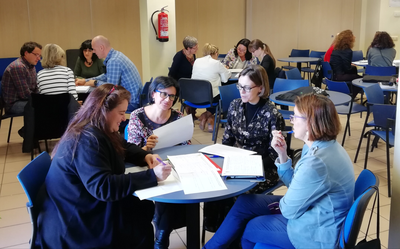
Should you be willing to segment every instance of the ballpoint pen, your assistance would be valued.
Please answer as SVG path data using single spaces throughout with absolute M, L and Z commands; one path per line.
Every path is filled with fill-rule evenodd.
M 293 130 L 289 131 L 281 131 L 281 134 L 292 134 L 293 132 Z
M 158 162 L 159 162 L 163 165 L 165 166 L 166 164 L 161 160 L 162 159 L 156 158 Z

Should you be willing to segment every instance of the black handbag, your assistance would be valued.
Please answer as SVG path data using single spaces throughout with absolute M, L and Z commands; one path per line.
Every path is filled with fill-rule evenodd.
M 315 86 L 320 88 L 322 83 L 323 78 L 322 65 L 319 63 L 318 63 L 315 68 L 315 70 L 313 76 L 311 80 L 311 84 L 312 82 Z

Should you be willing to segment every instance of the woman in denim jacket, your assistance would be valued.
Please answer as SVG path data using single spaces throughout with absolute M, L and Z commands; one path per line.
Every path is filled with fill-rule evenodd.
M 351 160 L 342 146 L 335 140 L 341 126 L 334 104 L 324 96 L 311 94 L 302 96 L 295 101 L 294 115 L 290 118 L 293 125 L 294 136 L 305 142 L 301 158 L 294 169 L 291 167 L 292 163 L 286 152 L 287 145 L 280 131 L 273 131 L 273 138 L 271 145 L 279 155 L 274 164 L 277 165 L 280 178 L 288 188 L 287 192 L 284 196 L 262 195 L 244 195 L 240 196 L 217 232 L 205 246 L 205 248 L 226 248 L 233 242 L 241 237 L 242 248 L 253 248 L 256 243 L 260 242 L 275 248 L 338 248 L 339 232 L 347 214 L 353 202 L 354 186 L 354 172 Z

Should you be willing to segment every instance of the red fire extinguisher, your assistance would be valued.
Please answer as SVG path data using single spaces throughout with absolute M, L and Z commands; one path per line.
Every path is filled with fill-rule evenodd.
M 161 42 L 166 42 L 169 40 L 168 29 L 168 15 L 164 12 L 169 10 L 164 9 L 169 6 L 165 6 L 160 10 L 155 11 L 152 15 L 151 18 L 152 24 L 156 34 L 156 39 L 160 41 Z M 157 31 L 154 24 L 153 17 L 156 12 L 160 12 L 158 15 L 158 33 Z

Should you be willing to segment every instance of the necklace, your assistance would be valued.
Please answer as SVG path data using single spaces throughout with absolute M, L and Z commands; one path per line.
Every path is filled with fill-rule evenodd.
M 85 61 L 85 63 L 89 66 L 91 66 L 93 64 L 93 60 L 90 62 Z

